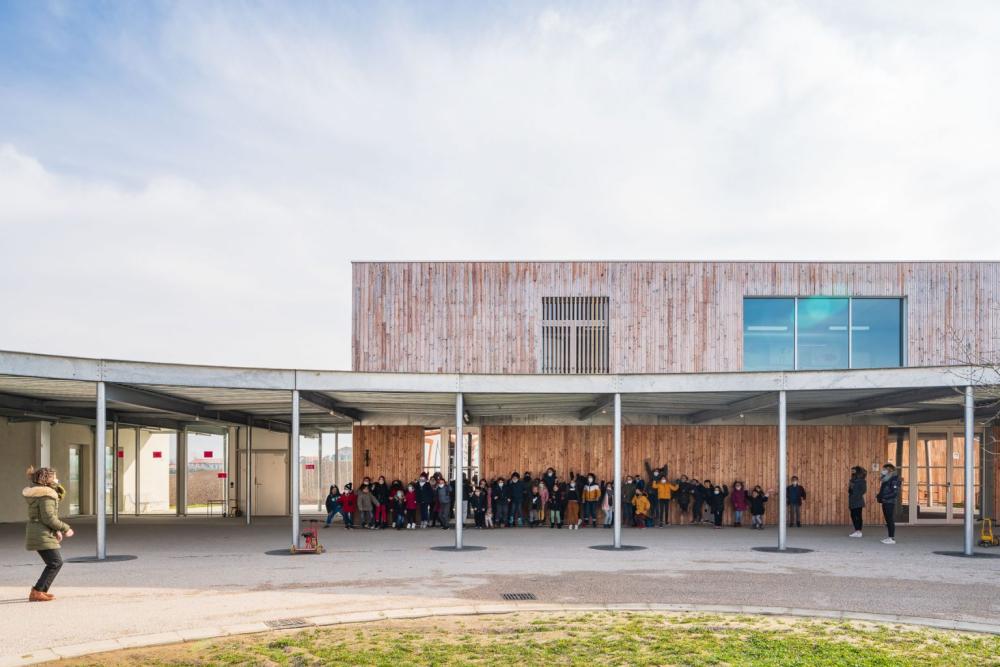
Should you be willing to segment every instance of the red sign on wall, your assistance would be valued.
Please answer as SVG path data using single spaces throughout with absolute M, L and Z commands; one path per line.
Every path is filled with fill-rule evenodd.
M 315 464 L 305 464 L 304 468 L 307 470 L 311 470 L 315 469 Z
M 154 451 L 152 452 L 152 456 L 155 460 L 156 459 L 162 458 L 162 452 L 160 451 Z
M 213 452 L 211 451 L 204 451 L 204 458 L 208 459 L 213 458 Z
M 118 458 L 124 458 L 124 451 L 122 450 L 118 450 L 117 455 Z
M 222 479 L 228 478 L 226 477 L 229 475 L 225 472 L 221 472 L 217 473 L 217 478 Z

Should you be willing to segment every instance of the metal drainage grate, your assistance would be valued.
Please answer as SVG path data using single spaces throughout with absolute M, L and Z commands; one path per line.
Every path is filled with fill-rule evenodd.
M 308 627 L 312 625 L 312 624 L 300 618 L 289 618 L 285 619 L 277 619 L 265 621 L 265 624 L 272 629 L 288 629 Z
M 530 593 L 505 593 L 501 596 L 506 600 L 537 600 L 536 594 Z

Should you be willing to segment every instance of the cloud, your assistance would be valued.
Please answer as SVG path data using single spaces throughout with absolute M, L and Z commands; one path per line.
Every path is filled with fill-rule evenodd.
M 75 44 L 89 55 L 87 72 L 51 83 L 36 69 L 0 90 L 0 170 L 3 299 L 13 317 L 0 319 L 0 348 L 222 363 L 346 367 L 349 361 L 350 259 L 572 258 L 997 259 L 987 239 L 997 222 L 1000 167 L 1000 48 L 990 2 L 947 13 L 932 3 L 888 6 L 722 2 L 616 7 L 564 4 L 456 11 L 449 16 L 423 15 L 390 4 L 356 9 L 308 6 L 171 5 L 153 17 L 112 16 Z

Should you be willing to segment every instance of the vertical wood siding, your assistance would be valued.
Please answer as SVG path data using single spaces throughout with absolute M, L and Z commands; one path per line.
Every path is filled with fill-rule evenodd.
M 408 480 L 415 479 L 422 469 L 424 434 L 424 428 L 420 426 L 380 426 L 376 427 L 355 425 L 353 429 L 353 480 L 356 491 L 362 479 L 367 476 L 374 480 L 383 474 L 390 482 L 394 479 Z M 365 451 L 369 451 L 369 465 L 365 465 Z
M 978 353 L 992 349 L 1000 332 L 991 331 L 990 307 L 1000 307 L 1000 263 L 969 263 L 607 262 L 417 262 L 353 264 L 352 366 L 355 371 L 505 373 L 535 373 L 541 371 L 542 298 L 552 296 L 610 296 L 610 373 L 742 371 L 742 301 L 744 296 L 882 296 L 907 298 L 908 366 L 952 364 L 960 355 L 948 333 L 953 330 L 967 333 Z

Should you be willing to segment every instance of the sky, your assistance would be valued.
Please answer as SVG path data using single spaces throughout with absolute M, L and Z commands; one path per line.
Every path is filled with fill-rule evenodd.
M 376 260 L 535 259 L 1000 259 L 1000 2 L 488 2 L 59 2 L 0 0 L 0 349 L 155 361 L 331 369 L 350 368 L 350 261 Z

